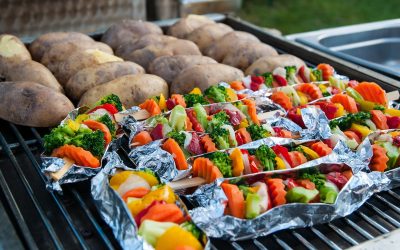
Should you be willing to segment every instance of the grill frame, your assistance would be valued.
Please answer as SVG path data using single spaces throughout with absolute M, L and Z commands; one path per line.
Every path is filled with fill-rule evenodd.
M 14 236 L 7 242 L 18 248 L 22 247 L 14 242 L 19 240 L 23 248 L 36 249 L 44 248 L 49 249 L 79 248 L 84 249 L 94 248 L 99 249 L 116 249 L 120 248 L 112 234 L 111 229 L 103 222 L 90 197 L 90 182 L 86 181 L 81 183 L 64 186 L 64 196 L 45 190 L 45 178 L 41 172 L 39 159 L 42 149 L 42 135 L 49 131 L 48 129 L 38 129 L 20 126 L 0 120 L 0 199 L 10 223 L 4 225 L 13 225 Z M 215 239 L 211 240 L 212 249 L 319 249 L 323 248 L 340 249 L 359 244 L 400 227 L 400 188 L 375 195 L 357 211 L 349 216 L 335 220 L 329 223 L 308 228 L 291 230 L 283 230 L 270 235 L 251 240 L 230 243 L 225 241 Z M 281 37 L 276 37 L 267 33 L 260 28 L 251 24 L 230 16 L 217 15 L 213 17 L 235 29 L 249 32 L 258 37 L 261 41 L 269 44 L 278 49 L 280 53 L 286 52 L 297 56 L 303 59 L 312 66 L 322 62 L 331 64 L 340 74 L 347 75 L 353 79 L 369 81 L 375 81 L 389 91 L 398 89 L 399 85 L 396 81 L 380 74 L 289 41 Z M 119 153 L 127 163 L 131 164 L 127 156 L 128 148 L 122 148 Z M 166 27 L 171 24 L 173 20 L 158 22 L 161 27 Z M 91 34 L 95 38 L 99 38 L 101 33 Z

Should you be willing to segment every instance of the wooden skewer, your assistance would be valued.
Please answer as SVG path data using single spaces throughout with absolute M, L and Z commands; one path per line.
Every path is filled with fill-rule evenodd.
M 51 178 L 57 181 L 61 179 L 67 172 L 72 166 L 74 163 L 75 162 L 66 157 L 63 158 L 63 159 L 65 163 L 64 164 L 62 168 L 56 172 L 54 172 L 50 173 Z
M 198 177 L 195 177 L 191 178 L 187 178 L 180 180 L 172 182 L 167 183 L 168 186 L 175 190 L 183 189 L 200 186 L 201 185 L 206 184 L 206 180 L 204 178 Z

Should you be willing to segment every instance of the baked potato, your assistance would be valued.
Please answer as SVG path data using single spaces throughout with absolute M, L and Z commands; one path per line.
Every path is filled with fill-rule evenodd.
M 79 106 L 85 105 L 89 106 L 93 105 L 96 101 L 102 97 L 112 93 L 119 96 L 124 106 L 128 108 L 139 104 L 143 102 L 150 97 L 162 94 L 165 96 L 168 96 L 168 86 L 166 82 L 161 78 L 157 76 L 149 74 L 140 74 L 136 75 L 128 75 L 122 76 L 111 81 L 97 86 L 85 92 L 80 101 Z
M 215 23 L 214 21 L 204 16 L 199 15 L 195 15 L 191 14 L 193 15 L 189 15 L 186 17 L 182 18 L 175 23 L 171 26 L 169 28 L 167 32 L 167 34 L 181 39 L 186 38 L 186 36 L 196 29 L 204 25 L 209 24 Z
M 157 34 L 148 34 L 134 40 L 130 40 L 121 45 L 116 49 L 115 54 L 120 57 L 124 58 L 131 53 L 136 50 L 145 48 L 146 47 L 152 45 L 158 46 L 162 46 L 171 41 L 176 40 L 177 40 L 177 38 L 170 36 L 161 35 Z
M 49 50 L 51 46 L 55 45 L 55 44 L 67 41 L 81 41 L 81 42 L 85 41 L 94 42 L 92 38 L 85 34 L 76 32 L 50 32 L 52 33 L 47 33 L 42 35 L 37 38 L 30 44 L 29 49 L 33 59 L 36 61 L 40 62 L 44 53 L 48 50 Z
M 61 93 L 35 82 L 27 82 L 0 82 L 0 118 L 11 122 L 17 124 L 34 127 L 48 127 L 58 125 L 74 107 L 70 100 Z
M 177 39 L 169 42 L 164 45 L 151 45 L 139 50 L 134 51 L 128 55 L 124 59 L 137 63 L 143 67 L 148 71 L 150 63 L 158 57 L 168 55 L 202 55 L 198 48 L 193 42 L 186 40 L 181 39 Z
M 64 86 L 72 76 L 76 74 L 80 70 L 89 67 L 108 62 L 119 61 L 124 61 L 120 58 L 103 52 L 99 50 L 93 49 L 83 50 L 77 51 L 73 53 L 64 61 L 58 64 L 54 72 L 54 74 L 62 86 Z
M 157 58 L 150 64 L 149 69 L 149 73 L 157 75 L 164 79 L 170 85 L 175 78 L 181 71 L 185 69 L 196 65 L 217 63 L 213 58 L 197 55 L 175 55 L 173 56 L 162 56 Z
M 232 51 L 243 43 L 250 42 L 259 42 L 259 39 L 253 35 L 249 33 L 241 31 L 233 31 L 226 34 L 209 47 L 206 49 L 205 54 L 206 55 L 213 58 L 218 62 L 222 62 L 225 56 L 228 52 Z
M 35 82 L 50 88 L 58 92 L 64 92 L 62 87 L 52 73 L 43 65 L 35 61 L 31 60 L 26 60 L 22 61 L 18 61 L 9 65 L 12 69 L 7 71 L 3 75 L 7 81 L 13 81 L 11 82 L 22 81 L 26 81 Z
M 174 93 L 185 94 L 189 92 L 194 88 L 197 87 L 203 90 L 211 86 L 223 81 L 228 82 L 240 79 L 244 76 L 242 71 L 227 65 L 221 64 L 203 64 L 191 67 L 184 70 L 175 78 L 171 85 L 170 93 Z
M 0 76 L 8 71 L 8 65 L 11 63 L 19 61 L 27 60 L 31 60 L 31 56 L 29 52 L 23 43 L 19 38 L 12 35 L 4 34 L 5 35 L 0 35 Z
M 163 34 L 163 33 L 160 27 L 150 22 L 134 20 L 123 20 L 113 25 L 105 31 L 101 39 L 101 41 L 107 44 L 115 50 L 120 45 L 121 45 L 127 41 L 138 38 L 144 35 L 152 33 L 157 34 Z
M 234 30 L 230 27 L 224 24 L 220 23 L 211 23 L 213 24 L 208 24 L 204 25 L 190 33 L 186 38 L 187 39 L 194 42 L 198 46 L 200 50 L 204 53 L 208 47 L 209 47 L 226 34 Z
M 65 90 L 67 95 L 71 100 L 75 101 L 79 101 L 82 95 L 88 90 L 94 87 L 110 81 L 114 79 L 124 75 L 143 74 L 145 73 L 144 69 L 139 65 L 135 63 L 131 62 L 124 61 L 122 62 L 109 62 L 85 68 L 79 71 L 69 79 L 65 86 Z
M 248 42 L 242 44 L 230 52 L 227 53 L 222 63 L 238 68 L 244 71 L 250 66 L 253 62 L 262 57 L 273 56 L 277 56 L 278 54 L 276 50 L 272 47 L 266 44 L 258 42 Z
M 270 56 L 262 57 L 257 60 L 246 69 L 245 74 L 248 75 L 257 75 L 262 74 L 267 72 L 271 72 L 275 69 L 279 67 L 291 66 L 295 66 L 298 68 L 297 69 L 306 64 L 301 59 L 292 55 L 286 54 L 281 54 L 283 55 L 274 56 Z

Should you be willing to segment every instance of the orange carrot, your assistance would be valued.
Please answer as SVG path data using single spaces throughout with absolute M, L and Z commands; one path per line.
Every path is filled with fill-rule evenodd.
M 86 120 L 82 123 L 84 124 L 88 127 L 93 130 L 100 130 L 104 135 L 105 145 L 107 145 L 111 142 L 112 138 L 111 134 L 107 126 L 104 124 L 100 122 L 93 120 Z
M 175 104 L 183 106 L 185 109 L 186 107 L 186 103 L 184 99 L 183 95 L 177 94 L 172 94 L 170 98 L 174 101 Z
M 196 158 L 193 164 L 193 169 L 192 169 L 194 178 L 195 177 L 201 177 L 205 179 L 207 183 L 210 183 L 214 181 L 219 178 L 222 178 L 223 176 L 219 169 L 208 159 L 203 157 Z
M 272 204 L 275 206 L 286 204 L 286 195 L 285 186 L 282 179 L 277 178 L 273 178 L 271 179 L 267 179 L 266 183 L 267 182 L 269 193 L 271 197 Z
M 202 144 L 207 153 L 217 151 L 217 149 L 214 142 L 212 140 L 209 136 L 210 135 L 207 135 L 203 136 L 200 140 L 200 141 Z
M 313 150 L 321 157 L 325 156 L 331 153 L 332 151 L 332 149 L 326 144 L 320 141 L 320 142 L 313 143 L 311 146 L 312 151 Z
M 153 141 L 149 132 L 146 131 L 142 131 L 135 135 L 132 142 L 136 144 L 137 146 L 141 146 L 149 143 Z
M 279 133 L 280 137 L 287 138 L 292 138 L 292 133 L 289 131 L 285 129 L 281 129 Z
M 152 116 L 156 115 L 161 114 L 161 110 L 159 106 L 158 105 L 155 100 L 151 99 L 147 99 L 145 102 L 139 105 L 140 108 L 145 110 L 149 112 L 151 115 Z
M 242 139 L 243 139 L 243 144 L 244 144 L 248 143 L 252 141 L 250 133 L 248 132 L 246 128 L 241 128 L 239 129 L 235 132 L 240 134 Z
M 69 158 L 74 161 L 77 165 L 90 167 L 92 168 L 96 168 L 100 166 L 100 161 L 90 152 L 80 147 L 77 147 L 73 145 L 64 145 L 56 149 L 55 148 L 50 156 L 62 158 L 65 157 Z
M 372 116 L 372 120 L 374 124 L 375 124 L 378 129 L 389 129 L 389 127 L 387 123 L 387 118 L 382 111 L 378 110 L 371 110 L 370 112 Z
M 344 131 L 344 133 L 349 139 L 353 139 L 359 144 L 361 143 L 361 139 L 354 131 L 348 130 L 346 131 Z
M 178 170 L 185 170 L 188 168 L 188 164 L 186 160 L 185 156 L 182 150 L 179 145 L 174 139 L 170 138 L 168 140 L 163 143 L 162 148 L 173 156 L 175 164 Z
M 151 220 L 161 222 L 166 222 L 181 223 L 184 221 L 184 217 L 183 213 L 180 209 L 176 204 L 156 204 L 149 209 L 146 214 L 142 217 L 140 221 L 141 223 L 145 220 Z
M 346 170 L 341 173 L 344 175 L 349 181 L 350 179 L 353 175 L 352 170 Z
M 292 164 L 292 168 L 296 167 L 306 162 L 307 162 L 307 160 L 305 156 L 301 152 L 295 151 L 293 151 L 288 153 L 290 157 Z
M 248 109 L 248 113 L 251 119 L 255 124 L 260 125 L 260 122 L 257 115 L 256 105 L 254 100 L 247 99 L 243 99 L 242 102 L 246 105 Z
M 224 192 L 228 199 L 228 205 L 231 215 L 238 218 L 242 218 L 243 220 L 245 213 L 245 204 L 244 197 L 242 191 L 239 190 L 238 186 L 231 184 L 226 183 L 222 183 L 221 186 Z
M 242 82 L 240 81 L 234 81 L 229 83 L 231 88 L 237 91 L 245 89 L 245 87 L 244 87 Z
M 297 88 L 297 90 L 309 96 L 308 100 L 310 101 L 318 99 L 323 97 L 322 92 L 319 87 L 315 84 L 309 83 L 302 83 L 304 84 L 300 84 Z
M 195 248 L 191 246 L 185 246 L 187 245 L 183 246 L 178 246 L 174 249 L 177 250 L 197 250 Z
M 296 181 L 299 185 L 305 188 L 310 190 L 314 190 L 315 188 L 315 184 L 308 179 L 300 179 Z
M 382 147 L 376 144 L 375 144 L 373 145 L 372 146 L 373 152 L 373 156 L 370 162 L 369 166 L 372 171 L 376 171 L 383 172 L 388 168 L 387 163 L 389 160 L 388 156 L 386 154 L 386 150 Z
M 270 97 L 270 99 L 274 102 L 278 104 L 284 108 L 285 110 L 289 110 L 293 108 L 293 106 L 290 97 L 285 94 L 284 92 L 280 91 L 275 91 Z
M 369 101 L 380 104 L 386 107 L 387 107 L 388 102 L 385 91 L 378 85 L 376 83 L 372 82 L 362 82 L 353 88 L 367 101 Z
M 187 115 L 186 119 L 185 128 L 186 131 L 192 131 L 193 129 L 192 125 L 193 126 L 191 121 L 190 120 L 190 119 Z
M 150 190 L 144 187 L 138 187 L 133 189 L 132 189 L 126 192 L 122 197 L 122 199 L 126 202 L 128 197 L 141 198 L 145 196 L 146 194 L 150 192 Z
M 334 72 L 333 66 L 332 68 L 329 64 L 319 64 L 317 67 L 317 69 L 322 71 L 324 81 L 328 81 L 331 76 L 333 76 Z
M 354 113 L 358 112 L 358 110 L 357 105 L 355 101 L 351 96 L 344 94 L 335 94 L 331 99 L 332 102 L 335 103 L 339 103 L 343 106 L 346 111 L 350 113 Z

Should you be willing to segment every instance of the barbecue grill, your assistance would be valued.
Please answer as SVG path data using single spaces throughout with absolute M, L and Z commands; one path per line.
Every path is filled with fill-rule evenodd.
M 38 129 L 20 126 L 0 120 L 0 221 L 0 247 L 7 249 L 111 249 L 120 248 L 112 234 L 111 229 L 103 222 L 98 213 L 91 198 L 89 181 L 71 185 L 65 185 L 63 195 L 47 191 L 45 185 L 45 177 L 40 171 L 40 154 L 43 150 L 42 137 L 49 129 Z M 215 239 L 211 239 L 211 249 L 341 249 L 353 246 L 400 228 L 400 187 L 394 190 L 376 194 L 357 211 L 349 216 L 335 220 L 330 223 L 302 229 L 280 231 L 271 235 L 251 240 L 236 242 L 229 242 Z M 376 82 L 388 91 L 396 90 L 399 86 L 396 81 L 379 74 L 344 61 L 337 59 L 269 34 L 257 27 L 232 17 L 219 15 L 214 17 L 235 29 L 249 32 L 257 36 L 260 40 L 273 46 L 281 53 L 289 53 L 304 59 L 311 67 L 322 62 L 331 64 L 340 73 L 354 79 Z M 127 148 L 122 147 L 118 152 L 128 165 L 132 166 L 127 155 Z M 164 21 L 158 24 L 164 27 L 169 25 L 174 21 Z M 100 34 L 94 34 L 95 39 Z

